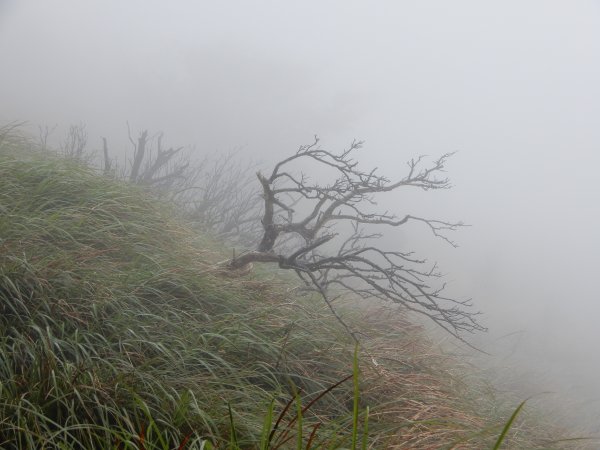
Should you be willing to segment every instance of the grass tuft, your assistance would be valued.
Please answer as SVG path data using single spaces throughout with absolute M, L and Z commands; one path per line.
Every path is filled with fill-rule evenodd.
M 177 210 L 156 200 L 142 189 L 102 177 L 80 163 L 37 151 L 26 138 L 4 129 L 0 134 L 0 447 L 8 449 L 55 448 L 83 449 L 98 448 L 128 449 L 299 448 L 363 448 L 429 449 L 459 442 L 454 448 L 492 448 L 496 435 L 478 430 L 496 429 L 505 416 L 490 414 L 493 402 L 479 381 L 470 380 L 452 357 L 442 355 L 401 312 L 350 303 L 339 307 L 349 322 L 359 323 L 365 337 L 360 356 L 352 341 L 318 298 L 297 294 L 289 280 L 268 269 L 246 277 L 227 276 L 214 265 L 231 252 L 179 219 Z M 539 448 L 535 437 L 523 436 L 514 425 L 501 438 L 513 448 Z

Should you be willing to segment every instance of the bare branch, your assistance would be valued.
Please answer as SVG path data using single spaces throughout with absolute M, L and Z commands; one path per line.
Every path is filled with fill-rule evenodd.
M 40 148 L 44 151 L 49 150 L 49 138 L 52 133 L 57 129 L 57 125 L 50 127 L 47 125 L 44 126 L 38 125 L 38 137 Z
M 103 145 L 103 150 L 104 164 L 103 171 L 104 175 L 109 175 L 111 172 L 113 167 L 112 166 L 112 161 L 109 155 L 107 140 L 105 137 L 102 137 Z
M 130 172 L 129 180 L 131 183 L 135 183 L 138 181 L 142 163 L 144 160 L 146 149 L 146 145 L 148 141 L 148 132 L 149 131 L 145 130 L 140 133 L 138 137 L 137 142 L 134 142 L 129 133 L 129 138 L 132 143 L 134 147 L 134 151 L 133 160 Z
M 88 135 L 84 124 L 77 124 L 70 126 L 64 141 L 60 146 L 62 152 L 66 157 L 82 160 L 87 146 Z M 42 148 L 46 148 L 48 135 L 54 130 L 49 130 L 46 126 L 46 129 L 42 131 L 40 127 L 40 139 L 45 147 Z
M 334 310 L 328 296 L 342 288 L 364 298 L 385 300 L 403 305 L 406 309 L 425 316 L 450 333 L 462 340 L 462 333 L 485 330 L 476 320 L 477 313 L 470 311 L 471 300 L 458 300 L 445 295 L 445 284 L 439 282 L 442 276 L 435 264 L 428 266 L 425 260 L 414 257 L 412 252 L 382 250 L 372 243 L 382 236 L 376 232 L 366 232 L 360 227 L 400 227 L 410 222 L 422 223 L 437 237 L 452 245 L 457 246 L 447 235 L 465 224 L 406 214 L 400 218 L 386 211 L 382 213 L 372 212 L 379 194 L 405 188 L 417 188 L 425 191 L 450 188 L 449 179 L 444 175 L 446 162 L 453 154 L 447 153 L 427 164 L 424 155 L 408 161 L 408 174 L 393 180 L 379 174 L 376 169 L 362 170 L 353 156 L 362 146 L 362 141 L 353 141 L 348 148 L 337 154 L 322 149 L 316 136 L 313 142 L 298 149 L 293 155 L 278 162 L 268 177 L 258 171 L 257 176 L 262 190 L 263 212 L 261 221 L 262 237 L 255 251 L 249 251 L 228 262 L 231 268 L 239 268 L 253 262 L 277 263 L 280 267 L 294 270 L 305 283 L 321 294 L 340 322 L 350 331 Z M 328 184 L 311 183 L 304 174 L 295 171 L 293 166 L 304 161 L 336 173 L 335 178 Z M 352 231 L 345 239 L 341 237 L 344 222 L 352 225 Z M 278 244 L 283 241 L 295 243 L 293 248 L 284 249 Z

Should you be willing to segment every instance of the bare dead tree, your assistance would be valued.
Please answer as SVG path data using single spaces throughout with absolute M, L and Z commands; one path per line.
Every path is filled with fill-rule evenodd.
M 124 180 L 150 188 L 153 193 L 178 205 L 186 216 L 199 227 L 212 233 L 232 245 L 248 248 L 260 232 L 261 199 L 259 190 L 255 185 L 254 171 L 257 164 L 239 159 L 239 152 L 232 152 L 226 155 L 207 156 L 202 159 L 194 159 L 192 154 L 183 147 L 165 146 L 162 132 L 151 135 L 147 130 L 141 130 L 135 139 L 130 126 L 127 122 L 128 137 L 133 150 L 126 162 L 120 164 L 118 158 L 112 158 L 109 143 L 106 137 L 102 137 L 101 150 L 92 151 L 87 147 L 88 135 L 85 124 L 71 124 L 63 141 L 59 143 L 60 153 L 95 167 L 106 176 Z M 49 139 L 57 127 L 38 126 L 38 147 L 43 150 L 54 151 Z M 23 123 L 15 123 L 0 130 L 19 128 Z M 0 135 L 0 139 L 10 133 Z
M 471 300 L 458 300 L 444 294 L 445 285 L 436 264 L 428 266 L 426 260 L 415 257 L 412 252 L 393 251 L 380 249 L 374 243 L 382 234 L 370 231 L 377 226 L 400 227 L 410 222 L 417 222 L 428 228 L 435 236 L 454 246 L 446 233 L 455 230 L 463 224 L 405 214 L 402 218 L 387 212 L 371 212 L 376 206 L 376 194 L 408 188 L 434 190 L 450 188 L 449 178 L 443 176 L 444 166 L 453 153 L 445 154 L 427 165 L 424 157 L 410 160 L 405 176 L 392 180 L 380 175 L 375 169 L 367 171 L 360 169 L 353 156 L 362 146 L 362 142 L 356 140 L 345 150 L 338 154 L 322 149 L 316 136 L 313 143 L 300 147 L 295 154 L 278 162 L 269 175 L 257 174 L 263 196 L 262 237 L 255 250 L 243 253 L 229 261 L 229 268 L 238 269 L 254 262 L 277 263 L 281 268 L 294 270 L 306 286 L 320 293 L 340 322 L 355 336 L 336 312 L 331 302 L 343 289 L 364 298 L 385 300 L 399 304 L 408 310 L 425 316 L 459 339 L 464 332 L 472 332 L 485 329 L 476 321 L 476 313 L 470 311 Z M 310 162 L 335 173 L 335 179 L 329 184 L 314 183 L 304 174 L 292 170 L 293 163 Z M 294 246 L 282 250 L 279 243 L 291 240 Z M 349 232 L 344 236 L 344 226 Z
M 190 219 L 234 245 L 241 245 L 247 248 L 260 232 L 261 197 L 260 192 L 256 189 L 254 176 L 255 164 L 251 162 L 238 160 L 238 152 L 232 152 L 218 157 L 205 157 L 195 169 L 194 179 L 188 182 L 189 187 L 181 192 L 176 198 L 177 202 L 184 205 Z
M 57 129 L 57 125 L 50 127 L 47 125 L 44 126 L 38 125 L 38 140 L 40 148 L 44 151 L 49 150 L 49 141 L 50 135 Z
M 84 156 L 88 140 L 88 134 L 84 124 L 76 124 L 70 126 L 66 136 L 63 142 L 60 146 L 61 152 L 67 157 L 81 160 Z M 47 144 L 48 130 L 46 129 L 43 134 L 40 129 L 40 138 L 45 146 Z
M 217 236 L 234 245 L 240 245 L 247 248 L 260 231 L 260 222 L 261 204 L 260 193 L 254 186 L 253 164 L 239 161 L 235 152 L 219 157 L 205 157 L 198 161 L 194 161 L 190 154 L 184 151 L 184 147 L 167 147 L 163 145 L 163 133 L 152 136 L 145 129 L 134 139 L 128 123 L 128 138 L 133 148 L 133 156 L 125 169 L 119 170 L 115 161 L 110 159 L 107 140 L 103 137 L 104 174 L 114 173 L 132 183 L 147 186 L 180 206 L 188 218 L 200 227 L 210 230 Z
M 160 190 L 165 191 L 171 190 L 191 176 L 188 172 L 190 165 L 189 160 L 185 157 L 179 157 L 183 147 L 173 148 L 174 147 L 164 148 L 162 140 L 164 136 L 160 132 L 156 138 L 156 150 L 151 147 L 152 140 L 149 136 L 147 130 L 141 131 L 136 141 L 132 138 L 128 123 L 128 136 L 134 150 L 133 160 L 131 162 L 131 168 L 129 174 L 129 181 L 136 184 L 151 186 Z
M 102 137 L 103 147 L 103 175 L 108 176 L 112 173 L 113 169 L 113 161 L 110 157 L 109 154 L 107 141 L 106 137 Z

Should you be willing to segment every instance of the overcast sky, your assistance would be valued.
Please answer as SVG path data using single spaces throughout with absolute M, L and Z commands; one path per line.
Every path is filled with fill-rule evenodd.
M 403 173 L 405 161 L 418 154 L 434 155 L 459 150 L 447 167 L 455 189 L 406 198 L 402 194 L 387 202 L 401 215 L 411 208 L 450 220 L 463 220 L 473 225 L 457 237 L 461 247 L 455 250 L 401 234 L 386 237 L 391 244 L 412 245 L 440 261 L 458 294 L 473 297 L 491 329 L 488 340 L 517 331 L 508 341 L 518 344 L 518 353 L 564 389 L 600 395 L 599 315 L 600 191 L 597 180 L 600 163 L 600 1 L 460 1 L 182 1 L 0 0 L 0 121 L 21 120 L 50 125 L 86 122 L 94 145 L 99 148 L 99 135 L 107 136 L 114 147 L 125 146 L 126 120 L 136 129 L 162 130 L 173 145 L 196 144 L 199 151 L 242 149 L 242 154 L 273 162 L 319 134 L 325 147 L 339 150 L 354 138 L 367 140 L 361 161 L 390 175 Z

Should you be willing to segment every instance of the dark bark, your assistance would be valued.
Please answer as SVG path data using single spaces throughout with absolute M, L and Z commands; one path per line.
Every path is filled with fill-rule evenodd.
M 240 268 L 253 262 L 277 263 L 279 267 L 294 270 L 307 286 L 319 292 L 332 308 L 329 296 L 343 289 L 364 298 L 385 300 L 403 305 L 406 309 L 426 316 L 459 339 L 461 333 L 485 330 L 475 319 L 478 313 L 470 311 L 471 301 L 452 298 L 443 294 L 445 288 L 436 264 L 428 266 L 425 260 L 414 257 L 412 252 L 383 250 L 373 244 L 382 234 L 372 231 L 383 227 L 400 227 L 410 222 L 422 223 L 430 229 L 433 235 L 455 246 L 446 233 L 465 225 L 460 222 L 452 222 L 406 214 L 400 217 L 386 211 L 381 213 L 373 212 L 377 194 L 408 188 L 427 190 L 449 189 L 450 185 L 448 178 L 443 176 L 445 164 L 452 154 L 445 154 L 426 165 L 423 157 L 409 160 L 407 174 L 394 180 L 379 175 L 375 169 L 367 171 L 361 170 L 352 156 L 363 146 L 361 142 L 354 141 L 349 148 L 337 154 L 321 149 L 316 138 L 312 144 L 300 147 L 296 153 L 277 163 L 268 177 L 258 172 L 263 198 L 262 235 L 256 250 L 244 253 L 228 262 L 231 268 Z M 328 184 L 312 183 L 303 173 L 290 170 L 291 164 L 303 161 L 330 169 L 338 175 Z M 351 224 L 353 231 L 345 237 L 341 236 L 344 222 Z M 306 211 L 302 216 L 296 209 Z

